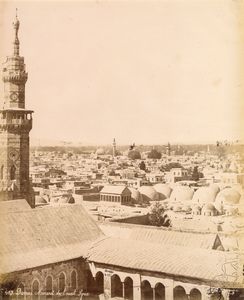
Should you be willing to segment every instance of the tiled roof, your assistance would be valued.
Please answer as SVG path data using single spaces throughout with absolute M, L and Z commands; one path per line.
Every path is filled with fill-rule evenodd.
M 172 245 L 189 247 L 196 248 L 209 249 L 213 249 L 214 244 L 216 239 L 217 234 L 209 234 L 189 232 L 183 232 L 171 230 L 159 230 L 152 228 L 143 229 L 137 228 L 136 230 L 132 230 L 130 237 L 132 240 L 136 240 L 154 243 L 164 244 L 168 244 Z
M 132 269 L 164 273 L 174 276 L 174 275 L 200 279 L 202 281 L 213 281 L 222 282 L 226 287 L 229 285 L 243 286 L 241 273 L 235 269 L 236 266 L 241 268 L 241 258 L 235 253 L 220 251 L 201 249 L 194 250 L 194 248 L 169 245 L 164 245 L 153 243 L 148 243 L 140 241 L 129 241 L 124 239 L 106 238 L 93 245 L 89 253 L 88 260 L 93 262 Z
M 16 199 L 18 200 L 2 201 L 0 203 L 0 214 L 6 214 L 6 213 L 22 211 L 27 210 L 31 210 L 31 208 L 28 203 L 25 199 Z
M 102 232 L 81 205 L 72 204 L 58 207 L 47 207 L 40 209 L 26 210 L 22 212 L 3 214 L 0 218 L 1 237 L 0 246 L 0 273 L 7 273 L 57 262 L 71 259 L 83 256 L 86 256 L 87 252 L 93 241 L 103 236 Z
M 104 186 L 100 193 L 113 194 L 119 194 L 119 195 L 123 193 L 126 189 L 126 192 L 128 189 L 128 193 L 131 193 L 129 189 L 126 186 L 122 185 L 106 185 L 108 186 Z
M 147 242 L 152 243 L 162 244 L 167 244 L 179 246 L 198 248 L 207 249 L 213 249 L 215 242 L 217 238 L 217 234 L 183 231 L 171 230 L 149 226 L 134 225 L 117 223 L 113 222 L 103 223 L 99 226 L 105 234 L 105 235 L 118 238 L 129 239 Z

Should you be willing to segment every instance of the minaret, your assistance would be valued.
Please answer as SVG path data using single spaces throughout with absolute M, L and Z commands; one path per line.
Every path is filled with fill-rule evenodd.
M 117 156 L 116 155 L 116 141 L 114 137 L 113 141 L 113 145 L 112 143 L 113 147 L 113 157 Z
M 3 66 L 3 72 L 2 77 L 4 84 L 4 101 L 2 109 L 0 109 L 0 200 L 26 199 L 32 207 L 34 206 L 33 199 L 30 194 L 29 169 L 29 133 L 32 128 L 32 111 L 25 108 L 25 86 L 28 76 L 27 72 L 25 70 L 24 57 L 19 56 L 19 42 L 18 33 L 20 24 L 16 12 L 16 17 L 13 23 L 13 30 L 14 34 L 12 55 L 7 57 L 6 61 Z
M 169 141 L 166 147 L 166 153 L 169 157 L 171 153 L 171 147 Z

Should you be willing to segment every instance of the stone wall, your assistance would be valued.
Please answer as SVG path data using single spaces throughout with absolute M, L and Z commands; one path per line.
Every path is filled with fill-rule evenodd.
M 73 260 L 49 265 L 39 267 L 34 269 L 26 270 L 22 272 L 13 274 L 10 275 L 8 280 L 6 280 L 8 286 L 12 284 L 13 290 L 21 289 L 23 291 L 28 293 L 39 294 L 53 291 L 52 292 L 56 294 L 59 292 L 66 293 L 71 293 L 75 292 L 78 293 L 86 289 L 86 280 L 85 275 L 86 263 L 81 258 Z M 49 286 L 47 281 L 49 280 Z

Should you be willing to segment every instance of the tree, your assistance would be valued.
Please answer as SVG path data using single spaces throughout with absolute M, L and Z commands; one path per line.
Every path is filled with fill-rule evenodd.
M 139 151 L 135 150 L 130 150 L 128 154 L 128 157 L 133 160 L 140 159 L 141 159 L 141 155 Z
M 160 152 L 155 149 L 153 149 L 149 152 L 148 157 L 150 159 L 160 159 L 162 156 L 161 152 Z
M 114 170 L 113 169 L 109 172 L 109 176 L 115 176 L 116 174 Z
M 146 171 L 146 165 L 144 161 L 141 161 L 139 165 L 139 168 L 144 171 Z
M 176 162 L 171 162 L 165 165 L 162 165 L 161 168 L 162 171 L 169 171 L 173 168 L 182 168 L 182 165 L 180 163 Z
M 157 226 L 159 227 L 160 226 L 168 227 L 171 226 L 171 223 L 169 218 L 167 214 L 165 214 L 165 210 L 161 203 L 157 201 L 156 201 L 152 208 L 150 213 L 149 216 L 149 221 L 150 225 Z
M 195 165 L 192 173 L 192 180 L 197 181 L 199 181 L 200 175 L 199 170 L 198 172 L 198 167 L 196 166 Z

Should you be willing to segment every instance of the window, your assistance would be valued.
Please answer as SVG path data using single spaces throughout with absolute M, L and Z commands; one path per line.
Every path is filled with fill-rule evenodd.
M 3 179 L 3 175 L 4 167 L 2 164 L 0 171 L 0 179 Z
M 58 284 L 59 292 L 64 292 L 65 288 L 65 274 L 62 272 L 59 277 Z
M 16 168 L 13 164 L 10 169 L 10 180 L 15 180 L 16 178 Z
M 51 276 L 48 276 L 46 279 L 46 291 L 47 293 L 51 293 L 53 288 L 53 281 Z
M 37 295 L 39 292 L 39 281 L 38 280 L 34 280 L 32 284 L 32 293 L 33 295 Z
M 76 290 L 77 288 L 77 274 L 76 270 L 73 270 L 71 273 L 71 287 L 72 291 Z

